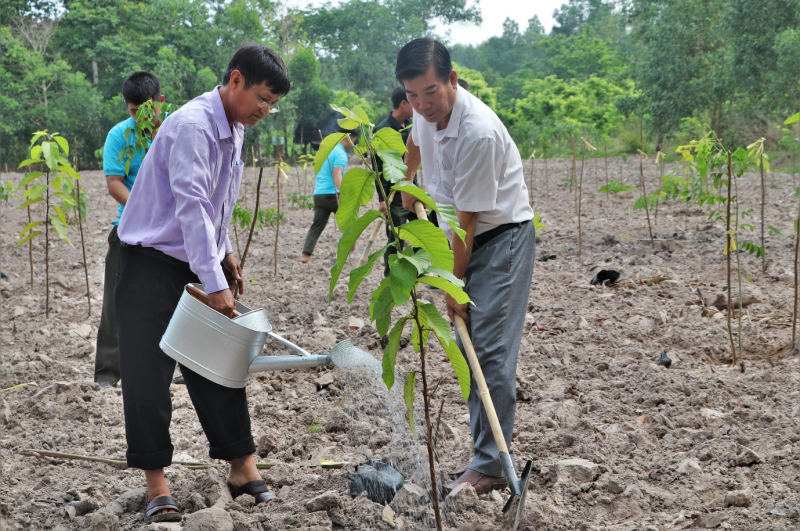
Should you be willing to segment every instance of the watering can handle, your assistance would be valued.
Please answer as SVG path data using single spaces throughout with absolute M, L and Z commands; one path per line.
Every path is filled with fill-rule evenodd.
M 199 301 L 207 306 L 209 305 L 208 296 L 206 293 L 195 286 L 191 284 L 186 286 L 186 291 L 192 296 Z M 234 309 L 232 316 L 232 318 L 238 317 L 242 314 Z

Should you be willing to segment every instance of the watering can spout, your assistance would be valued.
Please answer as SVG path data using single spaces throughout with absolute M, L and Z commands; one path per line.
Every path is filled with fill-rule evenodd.
M 333 364 L 330 355 L 319 355 L 297 356 L 288 355 L 290 356 L 258 356 L 253 359 L 248 368 L 249 373 L 269 371 L 319 367 Z

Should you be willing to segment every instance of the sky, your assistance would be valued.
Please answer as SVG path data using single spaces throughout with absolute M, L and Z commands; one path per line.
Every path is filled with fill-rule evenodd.
M 471 0 L 467 5 L 472 5 L 476 2 L 480 7 L 483 19 L 481 26 L 457 24 L 448 26 L 437 27 L 437 32 L 442 34 L 449 30 L 451 44 L 478 44 L 493 36 L 500 36 L 502 32 L 502 25 L 507 16 L 518 22 L 521 33 L 525 31 L 529 19 L 536 14 L 546 30 L 549 34 L 554 22 L 552 16 L 554 11 L 568 0 Z M 299 7 L 323 4 L 323 0 L 294 0 Z M 335 5 L 341 0 L 332 0 Z
M 478 44 L 493 36 L 498 36 L 502 34 L 502 25 L 507 16 L 518 22 L 521 33 L 526 29 L 528 20 L 536 14 L 548 34 L 554 23 L 552 16 L 554 11 L 562 5 L 567 0 L 477 0 L 482 12 L 483 22 L 480 27 L 472 25 L 453 25 L 437 28 L 440 31 L 450 30 L 450 42 L 464 44 Z

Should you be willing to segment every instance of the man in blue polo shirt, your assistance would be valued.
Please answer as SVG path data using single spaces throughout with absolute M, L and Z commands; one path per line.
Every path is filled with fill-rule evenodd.
M 103 387 L 116 384 L 120 379 L 120 371 L 116 316 L 113 297 L 120 242 L 117 232 L 117 226 L 140 167 L 144 158 L 144 153 L 133 155 L 126 173 L 127 156 L 119 159 L 120 152 L 127 146 L 133 145 L 137 138 L 131 133 L 126 141 L 125 133 L 136 126 L 135 117 L 139 106 L 150 99 L 156 102 L 163 102 L 164 98 L 161 93 L 159 80 L 152 74 L 143 71 L 130 74 L 122 83 L 122 92 L 130 117 L 114 126 L 109 132 L 103 150 L 103 167 L 109 194 L 119 205 L 117 219 L 112 222 L 112 229 L 108 237 L 108 248 L 105 264 L 104 289 L 103 304 L 97 340 L 94 380 Z M 156 126 L 160 125 L 160 120 L 156 118 Z

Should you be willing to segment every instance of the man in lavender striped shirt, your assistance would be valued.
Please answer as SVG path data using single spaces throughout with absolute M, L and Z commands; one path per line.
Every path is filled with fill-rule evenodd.
M 212 308 L 230 317 L 235 309 L 233 289 L 245 290 L 240 268 L 228 239 L 228 228 L 239 189 L 244 165 L 240 157 L 245 125 L 253 125 L 266 116 L 279 99 L 290 91 L 290 79 L 285 64 L 272 49 L 258 45 L 245 45 L 235 53 L 224 76 L 223 85 L 192 100 L 165 120 L 139 171 L 118 230 L 121 244 L 115 291 L 126 429 L 128 466 L 145 470 L 149 501 L 145 517 L 150 521 L 179 521 L 182 517 L 165 481 L 164 468 L 171 463 L 173 450 L 169 434 L 172 407 L 169 388 L 176 362 L 161 351 L 158 345 L 187 282 L 202 282 Z M 257 503 L 273 500 L 257 470 L 245 388 L 232 389 L 218 385 L 182 366 L 181 370 L 193 404 L 210 445 L 209 457 L 232 462 L 227 484 L 234 496 L 244 493 L 254 496 Z

